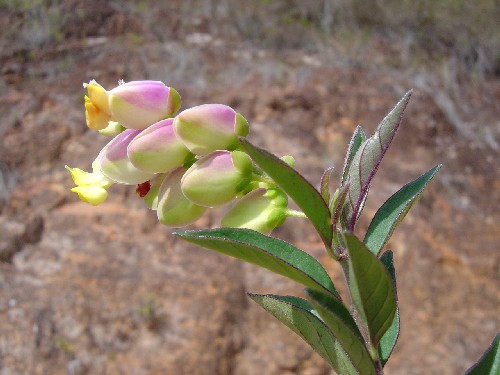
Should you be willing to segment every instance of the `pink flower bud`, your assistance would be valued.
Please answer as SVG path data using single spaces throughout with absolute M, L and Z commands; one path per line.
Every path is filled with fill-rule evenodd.
M 141 170 L 135 167 L 128 158 L 127 153 L 127 148 L 130 143 L 140 132 L 139 130 L 131 130 L 129 129 L 124 131 L 111 140 L 103 149 L 99 155 L 100 163 L 100 170 L 104 176 L 118 183 L 134 185 L 151 179 L 155 175 L 153 173 Z
M 173 119 L 167 119 L 158 122 L 148 127 L 135 137 L 128 146 L 127 150 L 128 158 L 135 167 L 144 171 L 155 173 L 165 173 L 182 166 L 191 153 L 175 135 L 173 128 Z
M 231 152 L 218 150 L 211 153 L 200 159 L 189 168 L 183 177 L 181 184 L 182 190 L 185 196 L 194 203 L 202 206 L 211 207 L 220 206 L 230 202 L 239 193 L 245 190 L 251 182 L 252 172 L 252 162 L 248 155 L 240 151 L 235 151 Z
M 108 93 L 109 99 L 109 107 L 113 120 L 118 122 L 125 127 L 131 129 L 143 129 L 163 119 L 173 116 L 180 107 L 180 96 L 175 89 L 165 86 L 161 81 L 133 81 L 119 85 Z
M 249 129 L 248 123 L 243 116 L 237 113 L 230 107 L 220 104 L 205 104 L 184 110 L 175 119 L 174 124 L 175 130 L 177 135 L 192 152 L 198 155 L 204 155 L 216 150 L 231 150 L 237 148 L 237 136 L 247 136 Z
M 284 193 L 276 189 L 267 189 L 259 188 L 249 193 L 239 200 L 236 203 L 225 215 L 220 224 L 224 227 L 245 228 L 252 229 L 265 234 L 269 233 L 275 228 L 283 224 L 287 216 L 288 210 L 288 198 Z
M 156 205 L 158 220 L 164 225 L 172 227 L 182 227 L 190 224 L 202 216 L 206 209 L 206 207 L 202 207 L 195 204 L 189 200 L 183 195 L 180 184 L 185 169 L 181 167 L 173 171 L 166 176 L 161 185 L 158 194 L 157 207 Z

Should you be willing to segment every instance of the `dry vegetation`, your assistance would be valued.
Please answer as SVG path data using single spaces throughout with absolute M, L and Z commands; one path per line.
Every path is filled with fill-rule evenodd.
M 409 0 L 377 0 L 369 2 L 357 0 L 317 0 L 305 2 L 298 0 L 256 0 L 243 2 L 236 0 L 202 0 L 161 2 L 152 0 L 135 0 L 100 2 L 83 2 L 67 0 L 1 0 L 0 10 L 10 13 L 8 20 L 4 20 L 1 44 L 3 50 L 14 53 L 24 49 L 42 48 L 70 37 L 106 36 L 115 31 L 103 26 L 107 18 L 120 14 L 129 21 L 135 19 L 135 24 L 127 25 L 125 31 L 134 33 L 149 32 L 161 39 L 175 37 L 176 30 L 198 30 L 202 25 L 207 32 L 251 41 L 260 47 L 278 50 L 287 49 L 302 49 L 308 51 L 315 51 L 329 47 L 333 43 L 349 43 L 358 38 L 360 42 L 381 35 L 413 55 L 410 59 L 422 64 L 433 64 L 449 58 L 457 58 L 469 71 L 484 74 L 498 74 L 500 70 L 500 36 L 498 30 L 498 20 L 500 16 L 500 4 L 495 0 L 480 0 L 472 2 L 463 0 L 426 0 L 417 2 Z
M 462 0 L 437 0 L 411 1 L 379 0 L 368 2 L 357 0 L 318 0 L 305 2 L 298 0 L 255 0 L 251 1 L 225 0 L 160 1 L 148 0 L 105 1 L 50 0 L 0 0 L 0 37 L 1 61 L 32 62 L 49 58 L 80 43 L 103 43 L 99 38 L 118 37 L 137 52 L 148 42 L 176 43 L 176 77 L 191 77 L 193 69 L 204 69 L 198 59 L 196 48 L 222 39 L 225 45 L 248 54 L 282 53 L 297 52 L 310 55 L 313 63 L 320 63 L 326 66 L 348 66 L 366 69 L 391 70 L 404 76 L 406 85 L 434 94 L 435 100 L 455 128 L 464 136 L 498 147 L 496 123 L 490 119 L 496 117 L 474 102 L 478 95 L 491 102 L 494 97 L 488 83 L 489 78 L 500 75 L 500 35 L 498 23 L 500 16 L 500 3 L 495 0 L 466 1 Z M 262 64 L 262 75 L 283 81 L 291 77 L 284 77 L 275 64 Z M 240 82 L 241 69 L 225 72 L 225 82 Z M 3 73 L 22 68 L 13 64 L 2 64 Z M 62 69 L 73 61 L 58 61 Z M 214 54 L 220 54 L 215 43 Z M 463 90 L 463 83 L 469 87 Z

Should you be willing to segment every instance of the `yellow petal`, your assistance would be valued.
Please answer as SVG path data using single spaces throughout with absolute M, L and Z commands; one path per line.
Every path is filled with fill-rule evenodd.
M 110 116 L 101 110 L 93 104 L 89 97 L 85 96 L 85 110 L 86 122 L 88 127 L 93 130 L 101 130 L 106 128 L 110 120 Z
M 107 197 L 108 193 L 104 188 L 97 186 L 87 185 L 85 186 L 78 186 L 71 189 L 71 191 L 77 193 L 80 199 L 85 202 L 96 206 L 105 201 Z
M 95 106 L 100 110 L 104 112 L 108 115 L 111 115 L 108 101 L 108 92 L 100 85 L 94 80 L 91 80 L 88 84 L 84 83 L 84 86 L 87 90 L 89 99 L 93 104 Z
M 69 171 L 74 182 L 78 186 L 88 186 L 90 185 L 105 188 L 112 186 L 112 182 L 99 172 L 90 173 L 85 171 L 78 168 L 71 168 L 66 165 L 65 168 Z

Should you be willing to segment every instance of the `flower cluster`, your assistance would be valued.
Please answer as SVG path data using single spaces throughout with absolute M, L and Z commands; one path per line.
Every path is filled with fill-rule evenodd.
M 181 97 L 176 90 L 158 81 L 134 81 L 120 84 L 109 92 L 93 80 L 83 86 L 88 90 L 85 99 L 85 114 L 88 127 L 113 138 L 101 151 L 92 164 L 92 172 L 86 172 L 80 169 L 67 167 L 76 185 L 72 190 L 80 199 L 93 205 L 101 204 L 107 197 L 107 189 L 114 184 L 137 185 L 137 191 L 149 208 L 156 210 L 158 219 L 162 224 L 172 227 L 181 227 L 194 222 L 209 208 L 226 206 L 236 201 L 227 212 L 222 221 L 223 226 L 248 228 L 267 233 L 284 222 L 287 216 L 296 216 L 298 212 L 288 209 L 288 197 L 260 170 L 253 164 L 251 158 L 239 148 L 238 137 L 248 136 L 249 125 L 245 118 L 230 107 L 222 104 L 204 104 L 187 109 L 177 114 L 181 104 Z

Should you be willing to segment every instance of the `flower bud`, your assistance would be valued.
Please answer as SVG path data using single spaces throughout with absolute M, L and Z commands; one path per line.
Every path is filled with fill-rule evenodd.
M 130 81 L 132 82 L 124 83 L 109 91 L 109 109 L 114 121 L 118 122 L 126 128 L 139 130 L 147 128 L 148 126 L 173 115 L 180 107 L 181 100 L 179 95 L 175 89 L 165 86 L 161 81 Z
M 231 152 L 218 150 L 211 153 L 200 159 L 189 168 L 183 177 L 181 182 L 182 190 L 185 196 L 194 203 L 202 206 L 211 207 L 220 206 L 229 202 L 239 193 L 246 189 L 251 182 L 252 172 L 252 163 L 250 157 L 241 151 L 235 151 Z
M 165 173 L 182 166 L 191 153 L 175 135 L 173 128 L 173 119 L 167 119 L 158 122 L 148 127 L 135 137 L 128 146 L 127 151 L 128 158 L 135 167 L 144 171 L 155 173 Z
M 143 196 L 144 201 L 146 205 L 149 209 L 156 210 L 158 205 L 158 197 L 160 189 L 161 186 L 166 176 L 166 174 L 160 174 L 155 177 L 155 178 L 151 183 L 149 190 L 145 196 Z
M 163 181 L 159 189 L 157 205 L 157 215 L 161 224 L 172 227 L 181 227 L 190 224 L 202 216 L 206 209 L 206 208 L 195 204 L 186 198 L 183 194 L 180 186 L 182 177 L 185 171 L 185 169 L 181 167 L 169 173 Z
M 130 143 L 140 132 L 139 130 L 131 130 L 129 129 L 124 131 L 111 140 L 102 150 L 99 157 L 100 165 L 100 171 L 108 178 L 118 183 L 133 185 L 138 184 L 151 179 L 154 175 L 154 173 L 149 172 L 138 169 L 129 161 L 127 154 L 127 148 Z
M 236 203 L 225 215 L 220 224 L 224 227 L 245 228 L 252 229 L 265 234 L 269 233 L 275 228 L 283 224 L 287 216 L 288 208 L 287 210 L 288 200 L 287 195 L 277 189 L 267 189 L 259 188 L 249 193 L 239 200 Z
M 85 108 L 86 122 L 88 127 L 93 130 L 101 130 L 106 128 L 111 118 L 110 109 L 108 103 L 108 92 L 94 80 L 91 80 L 88 84 L 84 82 L 84 86 L 87 90 L 88 95 L 85 98 Z
M 249 131 L 248 123 L 242 115 L 237 113 L 230 107 L 220 104 L 206 104 L 183 110 L 175 119 L 174 124 L 175 130 L 177 135 L 192 152 L 198 155 L 204 155 L 216 150 L 231 150 L 236 148 L 238 140 L 238 136 L 246 136 Z

